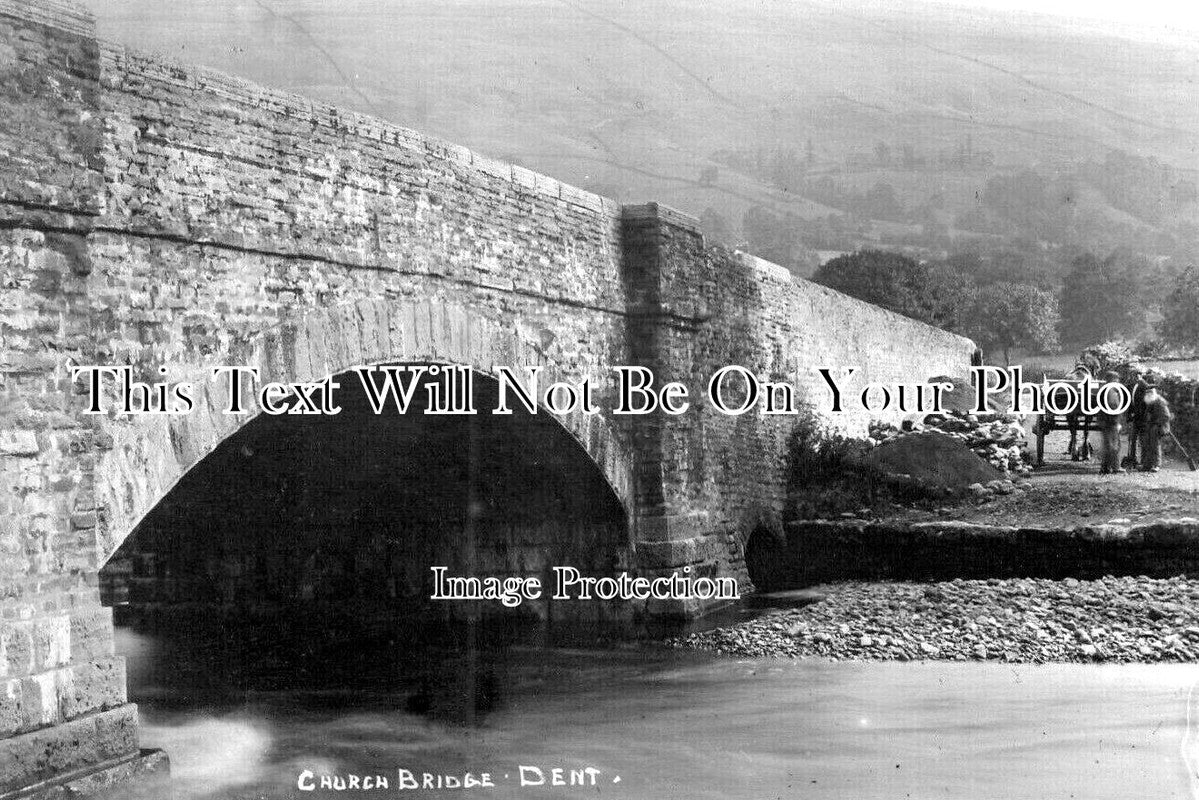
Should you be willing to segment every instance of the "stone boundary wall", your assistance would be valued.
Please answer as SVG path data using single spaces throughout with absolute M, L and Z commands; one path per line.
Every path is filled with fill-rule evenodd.
M 775 590 L 843 580 L 939 580 L 1031 577 L 1082 579 L 1124 575 L 1156 577 L 1199 576 L 1199 519 L 1179 518 L 1130 525 L 1112 524 L 1087 525 L 1066 529 L 997 526 L 956 521 L 902 524 L 853 521 L 798 521 L 787 525 L 785 540 L 763 538 L 754 544 L 765 550 L 755 554 L 754 562 L 771 571 L 768 588 Z

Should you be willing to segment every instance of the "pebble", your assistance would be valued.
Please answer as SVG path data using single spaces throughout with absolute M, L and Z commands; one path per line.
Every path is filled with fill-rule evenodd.
M 915 659 L 1004 661 L 1009 662 L 1196 662 L 1199 658 L 1199 581 L 1183 578 L 1107 577 L 1095 580 L 1006 579 L 958 580 L 935 583 L 843 583 L 829 587 L 824 600 L 801 608 L 781 610 L 735 626 L 711 630 L 667 641 L 670 646 L 709 650 L 738 656 L 823 657 L 829 658 L 909 661 Z

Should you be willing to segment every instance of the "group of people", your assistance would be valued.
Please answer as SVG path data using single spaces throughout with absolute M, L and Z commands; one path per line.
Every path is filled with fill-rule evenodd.
M 1125 414 L 1108 414 L 1101 412 L 1096 415 L 1096 426 L 1101 434 L 1100 453 L 1100 474 L 1122 473 L 1127 469 L 1139 469 L 1146 472 L 1159 472 L 1162 459 L 1162 441 L 1170 432 L 1170 423 L 1173 418 L 1168 402 L 1158 391 L 1156 386 L 1140 371 L 1132 371 L 1131 376 L 1133 381 L 1131 405 Z M 1127 417 L 1129 448 L 1128 455 L 1121 459 L 1121 432 L 1125 425 Z M 1119 382 L 1121 376 L 1110 370 L 1102 375 L 1102 383 Z

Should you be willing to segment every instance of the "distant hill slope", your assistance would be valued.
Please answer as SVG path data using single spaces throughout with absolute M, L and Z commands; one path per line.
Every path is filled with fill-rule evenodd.
M 89 0 L 105 37 L 386 118 L 626 200 L 657 199 L 697 214 L 710 206 L 735 221 L 750 203 L 808 218 L 829 214 L 829 206 L 768 185 L 761 175 L 731 167 L 718 153 L 811 147 L 812 169 L 838 173 L 849 159 L 870 157 L 879 140 L 932 157 L 964 147 L 994 155 L 989 171 L 1024 166 L 1048 170 L 1084 159 L 1100 161 L 1111 148 L 1158 158 L 1183 171 L 1199 167 L 1199 42 L 1138 40 L 1092 24 L 1084 27 L 1043 16 L 1012 17 L 920 6 L 889 12 L 827 1 L 574 0 Z M 987 175 L 948 181 L 946 195 L 968 198 Z

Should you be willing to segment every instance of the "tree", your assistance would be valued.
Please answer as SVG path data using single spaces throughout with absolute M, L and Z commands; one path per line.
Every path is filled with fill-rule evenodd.
M 972 305 L 967 334 L 986 350 L 998 349 L 1003 352 L 1005 365 L 1011 365 L 1011 348 L 1020 347 L 1044 352 L 1057 347 L 1057 329 L 1059 321 L 1058 301 L 1053 294 L 1030 285 L 1000 282 L 987 285 L 978 291 Z
M 970 282 L 954 271 L 934 270 L 928 265 L 899 254 L 874 250 L 863 250 L 831 259 L 819 268 L 812 279 L 833 289 L 927 323 L 953 331 L 960 323 L 963 300 L 963 282 Z
M 1161 309 L 1163 317 L 1158 326 L 1159 335 L 1167 342 L 1187 349 L 1199 347 L 1199 267 L 1191 266 L 1184 270 L 1178 277 L 1172 290 L 1163 301 Z
M 885 182 L 877 182 L 862 198 L 860 202 L 856 204 L 857 209 L 872 219 L 893 220 L 902 221 L 905 217 L 905 210 L 894 187 Z
M 1080 354 L 1077 361 L 1089 368 L 1093 376 L 1099 376 L 1110 370 L 1122 372 L 1133 362 L 1133 353 L 1127 342 L 1114 340 L 1105 342 L 1087 347 Z
M 780 217 L 759 206 L 751 206 L 743 216 L 742 229 L 748 250 L 755 255 L 791 270 L 798 265 L 803 248 L 800 235 L 801 220 L 790 214 Z
M 1061 339 L 1068 344 L 1083 344 L 1114 339 L 1139 332 L 1145 323 L 1145 309 L 1142 293 L 1138 262 L 1118 251 L 1101 260 L 1089 252 L 1074 259 L 1063 283 L 1060 302 L 1061 318 Z
M 995 283 L 1015 283 L 1032 285 L 1043 289 L 1057 291 L 1059 283 L 1046 259 L 1039 257 L 1035 247 L 1025 251 L 1006 244 L 1002 248 L 990 249 L 985 251 L 969 250 L 953 253 L 946 258 L 944 263 L 972 277 L 980 286 Z

